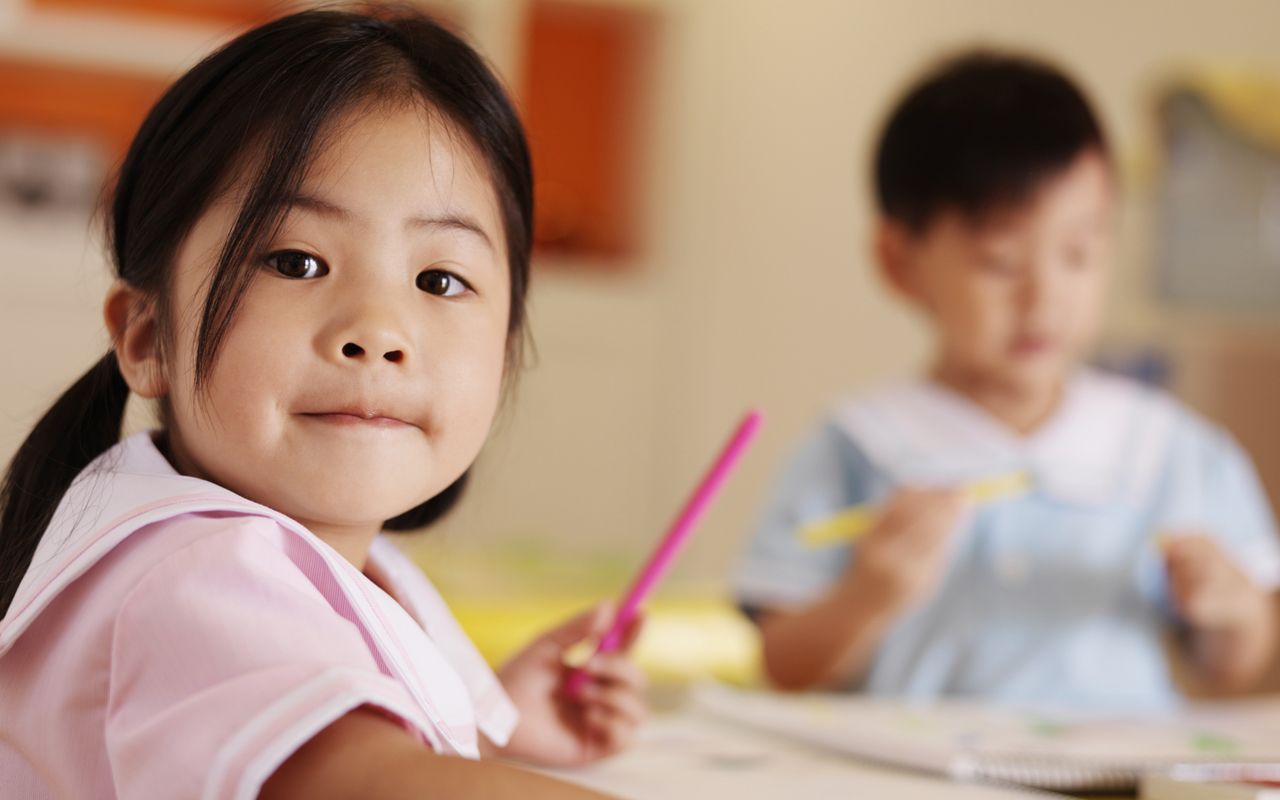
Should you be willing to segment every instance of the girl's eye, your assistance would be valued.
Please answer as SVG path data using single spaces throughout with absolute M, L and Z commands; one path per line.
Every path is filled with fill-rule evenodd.
M 269 255 L 266 260 L 267 265 L 284 277 L 292 279 L 307 279 L 319 277 L 328 273 L 328 267 L 323 261 L 316 257 L 301 251 L 282 251 Z
M 459 295 L 468 290 L 467 284 L 459 277 L 449 272 L 439 269 L 422 271 L 416 278 L 416 284 L 419 289 L 430 294 L 445 297 L 451 297 Z

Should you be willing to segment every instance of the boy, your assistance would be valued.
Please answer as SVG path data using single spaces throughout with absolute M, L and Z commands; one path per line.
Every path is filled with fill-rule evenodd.
M 1280 552 L 1272 518 L 1249 461 L 1228 436 L 1163 394 L 1079 366 L 1098 328 L 1112 238 L 1114 178 L 1103 133 L 1084 96 L 1065 76 L 1038 61 L 974 52 L 947 62 L 910 90 L 890 117 L 877 149 L 875 185 L 880 213 L 876 242 L 878 266 L 895 293 L 925 315 L 936 337 L 928 375 L 848 401 L 796 452 L 760 522 L 737 582 L 739 601 L 760 627 L 768 676 L 781 688 L 859 688 L 871 693 L 919 698 L 961 694 L 1013 702 L 1097 708 L 1167 709 L 1179 699 L 1162 644 L 1165 631 L 1183 632 L 1193 672 L 1211 689 L 1247 690 L 1262 680 L 1276 654 Z M 851 545 L 813 549 L 800 540 L 799 528 L 848 507 L 870 502 L 882 507 L 877 523 Z M 1027 477 L 1028 492 L 976 507 L 961 487 L 1010 473 Z

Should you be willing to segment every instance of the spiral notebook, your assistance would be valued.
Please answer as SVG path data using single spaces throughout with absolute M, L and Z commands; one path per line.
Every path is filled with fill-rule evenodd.
M 740 690 L 709 683 L 693 690 L 693 704 L 707 714 L 857 758 L 946 776 L 955 780 L 1012 784 L 1059 791 L 1131 791 L 1144 773 L 1168 770 L 1178 764 L 1202 762 L 1276 765 L 1280 770 L 1280 697 L 1190 706 L 1175 714 L 1139 716 L 1102 716 L 1018 709 L 961 701 L 915 704 L 851 695 L 813 694 L 791 695 Z

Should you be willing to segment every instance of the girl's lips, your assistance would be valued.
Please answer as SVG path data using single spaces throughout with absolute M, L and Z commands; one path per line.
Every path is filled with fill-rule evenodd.
M 345 412 L 328 412 L 324 413 L 306 413 L 301 416 L 321 422 L 338 426 L 359 427 L 364 426 L 380 428 L 412 427 L 409 423 L 396 418 L 376 415 L 368 416 Z

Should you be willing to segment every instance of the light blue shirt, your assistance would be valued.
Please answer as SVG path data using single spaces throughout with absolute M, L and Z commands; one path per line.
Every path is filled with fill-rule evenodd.
M 878 648 L 861 688 L 871 694 L 918 699 L 960 695 L 1030 705 L 1123 710 L 1166 709 L 1179 703 L 1162 641 L 1174 620 L 1155 535 L 1166 532 L 1197 529 L 1214 536 L 1253 580 L 1271 589 L 1280 584 L 1280 544 L 1265 496 L 1248 458 L 1228 436 L 1167 396 L 1130 382 L 1085 371 L 1072 381 L 1054 418 L 1027 437 L 1018 436 L 974 404 L 936 384 L 919 382 L 887 389 L 845 403 L 794 453 L 765 509 L 737 576 L 736 592 L 743 607 L 762 610 L 802 606 L 824 595 L 858 554 L 854 545 L 811 549 L 796 536 L 799 527 L 853 505 L 880 502 L 899 485 L 957 485 L 1018 470 L 1032 477 L 1031 492 L 979 507 L 952 535 L 948 564 L 938 586 L 893 625 Z

